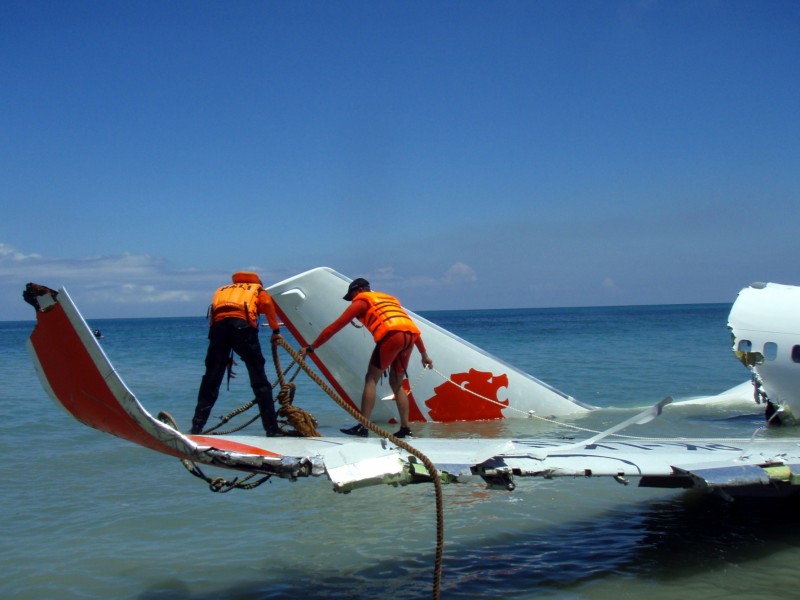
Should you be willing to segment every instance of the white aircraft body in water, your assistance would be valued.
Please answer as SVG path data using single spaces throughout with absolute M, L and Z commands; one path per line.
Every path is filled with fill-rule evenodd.
M 171 456 L 198 464 L 294 479 L 327 475 L 335 491 L 344 492 L 369 485 L 431 482 L 431 473 L 438 473 L 437 482 L 457 483 L 478 478 L 511 490 L 517 477 L 611 477 L 623 483 L 637 479 L 640 486 L 701 489 L 728 497 L 747 496 L 780 497 L 800 492 L 800 446 L 797 439 L 696 440 L 686 439 L 655 441 L 614 439 L 614 434 L 628 426 L 657 418 L 668 399 L 611 429 L 575 443 L 549 439 L 414 439 L 407 442 L 388 437 L 268 437 L 249 435 L 187 435 L 151 416 L 121 379 L 67 292 L 30 284 L 24 296 L 36 309 L 37 322 L 27 345 L 43 387 L 54 400 L 83 424 Z M 495 411 L 483 419 L 527 415 L 531 410 L 541 415 L 577 414 L 592 409 L 489 355 L 416 315 L 427 345 L 445 379 L 434 381 L 416 364 L 409 373 L 418 420 L 456 420 L 459 416 L 456 402 L 485 402 L 486 389 L 477 386 L 472 371 L 481 374 L 477 381 L 493 381 Z M 341 298 L 349 280 L 329 269 L 316 269 L 269 287 L 285 322 L 302 345 L 310 341 L 347 306 Z M 372 343 L 364 330 L 353 327 L 343 331 L 315 352 L 316 364 L 337 390 L 351 404 L 359 395 Z M 748 330 L 739 319 L 745 289 L 730 316 L 735 337 L 742 339 L 745 331 L 751 344 L 762 344 L 761 333 L 772 332 L 771 342 L 784 346 L 785 335 L 797 334 L 793 318 L 785 328 L 778 310 L 772 310 L 769 295 L 742 313 L 763 313 Z M 790 376 L 781 373 L 774 388 L 765 362 L 755 365 L 763 390 L 776 401 L 792 402 Z M 461 418 L 481 418 L 480 409 L 468 407 Z M 787 362 L 779 352 L 771 364 Z M 421 453 L 430 460 L 421 464 L 416 455 Z M 394 416 L 394 406 L 387 406 L 387 415 Z
M 795 415 L 800 415 L 800 287 L 770 283 L 755 283 L 740 291 L 730 313 L 728 325 L 732 334 L 734 354 L 751 370 L 755 401 L 766 404 L 765 414 L 769 420 L 795 425 Z

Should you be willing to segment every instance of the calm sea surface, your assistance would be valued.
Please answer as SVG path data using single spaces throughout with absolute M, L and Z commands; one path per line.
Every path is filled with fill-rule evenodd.
M 254 490 L 215 494 L 173 459 L 81 426 L 51 402 L 40 385 L 24 347 L 32 322 L 0 323 L 2 517 L 0 521 L 0 598 L 116 598 L 169 599 L 252 598 L 430 598 L 436 542 L 433 486 L 375 487 L 337 495 L 326 478 L 269 482 Z M 698 599 L 783 598 L 795 595 L 800 547 L 800 522 L 796 504 L 728 505 L 692 492 L 639 489 L 604 479 L 557 480 L 518 479 L 515 492 L 488 490 L 481 481 L 445 487 L 445 541 L 441 598 Z M 747 370 L 732 357 L 726 322 L 730 305 L 683 305 L 647 307 L 427 312 L 424 317 L 599 410 L 571 422 L 586 429 L 605 429 L 669 394 L 677 400 L 717 395 L 747 380 Z M 203 318 L 89 321 L 103 332 L 102 346 L 124 380 L 152 415 L 166 409 L 187 429 L 202 372 L 207 326 Z M 742 394 L 742 400 L 723 407 L 709 404 L 670 407 L 654 423 L 625 433 L 650 436 L 747 437 L 761 426 L 760 410 Z M 415 426 L 421 436 L 581 436 L 586 434 L 527 419 L 501 422 Z M 300 379 L 295 403 L 316 415 L 324 434 L 334 435 L 352 420 L 307 379 Z M 251 399 L 244 367 L 228 392 L 223 388 L 214 414 L 221 415 Z

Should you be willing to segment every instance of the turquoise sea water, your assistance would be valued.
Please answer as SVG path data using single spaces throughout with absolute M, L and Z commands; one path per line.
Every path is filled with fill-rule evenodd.
M 435 545 L 434 494 L 431 486 L 374 487 L 343 495 L 332 492 L 328 479 L 274 480 L 254 490 L 214 494 L 175 460 L 82 426 L 51 402 L 39 384 L 24 346 L 34 322 L 0 323 L 2 516 L 0 528 L 0 598 L 180 598 L 430 598 Z M 785 597 L 793 593 L 800 550 L 800 524 L 795 505 L 727 505 L 692 492 L 639 489 L 602 479 L 548 481 L 519 479 L 516 491 L 487 490 L 482 481 L 445 487 L 445 542 L 441 598 L 718 598 Z M 716 395 L 747 380 L 747 371 L 732 357 L 726 322 L 730 305 L 684 305 L 680 306 L 426 312 L 424 317 L 599 410 L 570 423 L 591 430 L 606 428 L 668 395 L 681 399 Z M 89 321 L 105 335 L 100 343 L 124 380 L 151 414 L 167 409 L 184 429 L 191 419 L 206 346 L 206 321 L 201 318 Z M 729 406 L 671 406 L 642 435 L 747 437 L 762 425 L 760 411 L 745 398 Z M 421 436 L 495 435 L 504 437 L 561 436 L 580 437 L 583 433 L 528 419 L 488 423 L 415 426 Z M 351 419 L 306 379 L 300 379 L 295 403 L 315 414 L 323 434 L 334 435 Z M 227 392 L 223 387 L 215 414 L 223 414 L 251 399 L 244 367 Z

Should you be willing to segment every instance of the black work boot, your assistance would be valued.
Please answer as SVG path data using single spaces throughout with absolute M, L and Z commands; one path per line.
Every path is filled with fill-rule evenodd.
M 402 427 L 393 435 L 397 438 L 414 438 L 413 434 L 409 427 Z
M 354 426 L 350 428 L 344 429 L 340 429 L 341 432 L 345 434 L 360 437 L 368 437 L 369 431 L 366 427 L 359 423 Z

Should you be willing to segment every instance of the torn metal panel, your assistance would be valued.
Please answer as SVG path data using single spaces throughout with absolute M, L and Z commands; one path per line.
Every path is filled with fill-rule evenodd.
M 397 449 L 380 445 L 357 443 L 347 443 L 330 448 L 322 453 L 322 457 L 328 476 L 333 483 L 335 491 L 345 493 L 361 487 L 384 483 L 404 484 L 410 481 L 407 463 L 402 457 L 401 452 Z
M 734 487 L 753 485 L 766 485 L 770 484 L 770 478 L 766 471 L 759 466 L 753 465 L 732 465 L 728 463 L 709 463 L 704 465 L 700 464 L 685 468 L 674 466 L 675 472 L 680 475 L 687 475 L 695 482 L 696 486 L 701 488 Z

